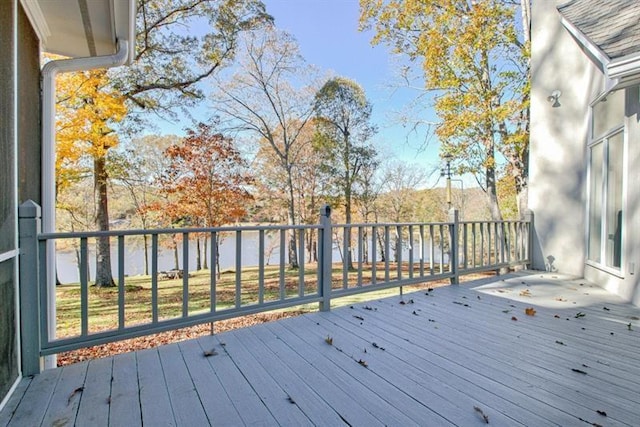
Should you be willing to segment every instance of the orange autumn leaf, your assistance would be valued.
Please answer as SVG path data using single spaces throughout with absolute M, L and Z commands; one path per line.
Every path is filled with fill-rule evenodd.
M 534 316 L 536 314 L 536 310 L 533 308 L 526 308 L 525 310 L 525 314 L 529 316 Z

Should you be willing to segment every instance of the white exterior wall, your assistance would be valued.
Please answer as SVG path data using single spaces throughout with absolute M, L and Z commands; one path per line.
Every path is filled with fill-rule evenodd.
M 587 279 L 602 286 L 606 289 L 640 306 L 640 285 L 638 281 L 640 274 L 640 241 L 637 237 L 640 232 L 640 168 L 633 165 L 640 165 L 640 94 L 637 87 L 627 90 L 627 101 L 624 136 L 625 140 L 624 164 L 626 180 L 623 185 L 623 225 L 621 271 L 617 274 L 612 274 L 587 263 L 584 275 Z
M 530 174 L 529 207 L 535 214 L 534 268 L 544 270 L 556 269 L 560 272 L 582 276 L 584 271 L 586 220 L 586 173 L 589 103 L 603 87 L 602 73 L 586 55 L 561 23 L 560 16 L 553 1 L 535 1 L 532 7 L 532 64 Z M 554 90 L 560 90 L 562 94 L 559 99 L 560 106 L 554 108 L 548 98 Z
M 640 165 L 640 130 L 637 101 L 628 109 L 625 124 L 625 182 L 623 201 L 622 269 L 615 275 L 587 263 L 587 209 L 588 149 L 590 121 L 590 105 L 605 88 L 605 77 L 597 64 L 563 26 L 556 6 L 566 0 L 533 1 L 532 20 L 532 72 L 529 207 L 535 214 L 535 230 L 533 255 L 534 269 L 551 270 L 584 277 L 629 300 L 640 306 L 640 290 L 636 279 L 640 273 L 640 240 L 634 238 L 640 230 L 640 169 L 632 165 Z M 554 90 L 560 90 L 559 106 L 554 108 L 548 98 Z M 629 98 L 639 99 L 636 89 L 628 91 Z

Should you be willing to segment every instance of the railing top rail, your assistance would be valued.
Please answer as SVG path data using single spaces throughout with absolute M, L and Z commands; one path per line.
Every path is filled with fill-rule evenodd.
M 396 227 L 419 226 L 427 226 L 431 225 L 435 226 L 446 225 L 452 225 L 454 222 L 415 222 L 393 223 L 385 223 L 377 222 L 375 223 L 362 223 L 340 224 L 331 224 L 335 227 L 351 228 L 364 227 L 370 227 L 374 226 L 379 227 Z
M 507 220 L 471 220 L 459 221 L 459 224 L 491 224 L 510 223 L 514 224 L 515 223 L 528 223 L 532 222 L 530 220 L 522 219 L 511 219 Z
M 262 225 L 240 226 L 207 227 L 201 228 L 173 228 L 151 229 L 118 230 L 102 231 L 65 232 L 41 233 L 37 236 L 41 240 L 71 238 L 86 238 L 110 236 L 111 237 L 141 235 L 167 234 L 198 233 L 210 233 L 214 232 L 219 233 L 243 231 L 273 231 L 297 229 L 318 229 L 322 227 L 316 223 L 312 225 Z

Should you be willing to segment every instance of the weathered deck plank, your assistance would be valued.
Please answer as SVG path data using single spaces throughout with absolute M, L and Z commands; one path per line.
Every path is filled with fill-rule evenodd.
M 180 343 L 180 344 L 186 364 L 201 402 L 209 420 L 214 420 L 216 424 L 223 425 L 242 425 L 242 420 L 227 394 L 223 385 L 217 376 L 207 357 L 204 357 L 204 351 L 212 351 L 212 348 L 203 349 L 198 341 L 194 340 L 190 340 Z M 219 348 L 216 353 L 220 352 Z
M 76 420 L 76 425 L 89 425 L 97 427 L 109 425 L 109 397 L 111 393 L 111 380 L 113 361 L 112 357 L 92 360 L 88 364 L 86 377 L 81 394 Z
M 338 308 L 328 312 L 310 314 L 199 339 L 52 370 L 22 381 L 0 416 L 0 426 L 91 425 L 101 426 L 142 425 L 349 425 L 370 427 L 380 425 L 485 425 L 476 407 L 489 417 L 490 426 L 549 426 L 566 425 L 637 426 L 640 414 L 640 309 L 623 303 L 585 282 L 544 281 L 544 276 L 520 275 L 504 280 L 447 287 Z M 526 315 L 525 308 L 536 308 L 535 316 Z
M 113 361 L 110 402 L 109 424 L 113 426 L 128 426 L 133 427 L 142 425 L 139 394 L 140 386 L 138 380 L 136 353 L 126 353 L 120 355 L 114 356 Z
M 144 350 L 137 353 L 138 380 L 140 385 L 140 400 L 142 421 L 143 425 L 159 425 L 172 426 L 177 425 L 175 419 L 171 404 L 168 387 L 163 373 L 163 369 L 157 349 L 152 349 Z
M 177 425 L 208 425 L 209 421 L 200 401 L 190 374 L 189 373 L 178 344 L 172 344 L 159 347 L 158 351 L 162 365 L 162 372 L 164 376 L 175 419 Z
M 41 424 L 54 392 L 57 383 L 62 373 L 62 369 L 47 370 L 34 377 L 23 396 L 14 396 L 13 399 L 20 398 L 20 403 L 15 410 L 14 415 L 8 425 L 17 426 L 37 426 Z

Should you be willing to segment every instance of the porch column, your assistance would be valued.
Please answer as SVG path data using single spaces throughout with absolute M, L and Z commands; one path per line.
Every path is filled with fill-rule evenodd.
M 40 275 L 39 268 L 40 268 L 37 237 L 41 230 L 41 207 L 30 199 L 18 207 L 19 227 L 19 281 L 21 352 L 22 374 L 26 376 L 37 374 L 41 372 L 40 346 L 39 285 Z
M 319 307 L 320 311 L 330 311 L 331 291 L 332 267 L 332 236 L 331 213 L 331 207 L 325 204 L 320 210 L 320 224 L 321 226 L 319 236 L 318 278 L 319 292 L 322 298 Z

